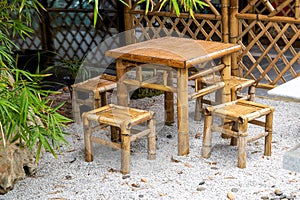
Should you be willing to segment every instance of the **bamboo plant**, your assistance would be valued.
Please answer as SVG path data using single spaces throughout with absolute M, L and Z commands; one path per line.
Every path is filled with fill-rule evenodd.
M 33 148 L 37 147 L 36 161 L 38 161 L 42 147 L 56 156 L 56 149 L 63 143 L 67 143 L 64 137 L 66 133 L 62 131 L 64 124 L 71 121 L 71 120 L 59 114 L 57 111 L 59 107 L 53 108 L 49 106 L 49 102 L 44 97 L 50 94 L 50 91 L 45 91 L 40 88 L 40 84 L 35 81 L 40 79 L 41 75 L 30 73 L 16 68 L 16 64 L 12 49 L 18 48 L 10 38 L 20 37 L 22 39 L 34 31 L 30 28 L 32 12 L 37 11 L 42 8 L 38 0 L 4 0 L 0 2 L 0 40 L 1 44 L 0 53 L 0 147 L 4 148 L 14 142 L 18 141 L 20 148 L 25 147 Z

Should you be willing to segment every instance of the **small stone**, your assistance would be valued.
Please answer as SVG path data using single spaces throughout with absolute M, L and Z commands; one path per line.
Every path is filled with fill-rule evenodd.
M 139 198 L 143 198 L 145 196 L 140 194 L 139 197 Z
M 275 195 L 280 196 L 283 194 L 282 191 L 281 191 L 278 189 L 277 189 L 274 191 Z
M 199 139 L 201 135 L 200 133 L 196 133 L 195 136 L 196 139 Z
M 211 167 L 211 169 L 216 170 L 220 169 L 216 167 Z
M 170 134 L 169 133 L 166 137 L 169 139 L 171 139 L 173 136 Z
M 205 183 L 205 181 L 202 181 L 198 184 L 200 185 L 204 185 Z
M 131 186 L 137 188 L 139 188 L 141 186 L 137 183 L 132 183 Z
M 234 200 L 235 199 L 234 195 L 230 192 L 227 193 L 227 198 L 231 200 Z
M 290 200 L 294 200 L 296 199 L 292 196 L 287 196 L 286 199 Z
M 203 187 L 199 187 L 198 186 L 197 191 L 203 191 L 207 188 Z
M 141 178 L 141 182 L 147 183 L 149 181 L 145 178 Z
M 237 191 L 238 193 L 238 189 L 236 188 L 232 188 L 231 191 L 232 192 L 236 193 Z
M 130 177 L 130 175 L 128 173 L 126 176 L 125 174 L 122 178 L 122 179 L 126 179 Z
M 191 168 L 191 165 L 189 163 L 185 163 L 185 167 Z
M 265 200 L 269 200 L 269 197 L 267 196 L 262 196 L 261 199 Z

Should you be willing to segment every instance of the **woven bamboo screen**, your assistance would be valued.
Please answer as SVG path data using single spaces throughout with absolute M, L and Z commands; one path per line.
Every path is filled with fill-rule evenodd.
M 218 41 L 222 41 L 222 24 L 221 20 L 222 18 L 220 8 L 218 8 L 214 5 L 208 0 L 205 1 L 211 6 L 195 14 L 195 19 L 191 18 L 189 14 L 181 12 L 181 16 L 177 17 L 174 11 L 169 9 L 168 7 L 164 7 L 158 12 L 160 5 L 159 3 L 149 12 L 145 16 L 145 10 L 143 4 L 137 4 L 137 1 L 131 1 L 132 5 L 130 10 L 129 8 L 125 14 L 125 20 L 126 30 L 134 30 L 135 34 L 134 35 L 135 37 L 132 42 L 147 40 L 149 39 L 172 35 L 172 36 L 189 37 L 196 39 L 211 40 Z
M 261 87 L 271 88 L 275 85 L 283 83 L 300 75 L 299 44 L 300 35 L 299 0 L 251 0 L 246 7 L 237 13 L 237 0 L 231 0 L 231 42 L 236 42 L 242 46 L 242 51 L 237 58 L 240 71 L 239 74 L 244 77 L 251 78 L 257 81 Z M 235 16 L 237 17 L 235 21 Z

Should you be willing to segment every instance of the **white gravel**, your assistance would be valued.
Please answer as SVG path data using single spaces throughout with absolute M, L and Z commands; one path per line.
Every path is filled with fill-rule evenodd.
M 210 199 L 217 200 L 226 199 L 229 192 L 234 196 L 236 200 L 257 199 L 264 197 L 275 198 L 274 190 L 279 189 L 285 195 L 300 198 L 300 177 L 298 173 L 283 169 L 282 162 L 284 153 L 299 143 L 300 133 L 300 103 L 276 101 L 268 99 L 256 98 L 255 101 L 276 107 L 273 125 L 272 157 L 263 157 L 263 148 L 264 140 L 260 139 L 257 143 L 250 143 L 247 148 L 247 169 L 237 169 L 237 147 L 229 146 L 229 141 L 221 138 L 219 134 L 215 134 L 213 140 L 214 146 L 211 157 L 207 159 L 201 158 L 201 154 L 203 123 L 198 124 L 193 121 L 194 102 L 190 102 L 190 154 L 186 156 L 177 156 L 177 130 L 176 123 L 172 126 L 163 126 L 162 101 L 162 95 L 154 98 L 141 100 L 133 102 L 137 107 L 148 108 L 158 111 L 157 156 L 156 160 L 147 160 L 147 149 L 146 140 L 142 139 L 132 144 L 130 176 L 124 176 L 118 172 L 120 168 L 120 151 L 96 144 L 94 146 L 94 161 L 89 163 L 85 162 L 83 133 L 81 125 L 71 124 L 68 129 L 70 146 L 65 146 L 56 160 L 53 156 L 46 152 L 40 160 L 36 176 L 27 178 L 18 182 L 13 190 L 0 197 L 0 199 L 119 199 Z M 257 129 L 249 127 L 249 134 Z M 108 130 L 102 130 L 103 135 L 108 135 Z M 196 133 L 200 133 L 200 138 L 195 138 Z

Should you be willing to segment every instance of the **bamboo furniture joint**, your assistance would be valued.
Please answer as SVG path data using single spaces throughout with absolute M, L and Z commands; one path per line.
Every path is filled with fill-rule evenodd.
M 88 112 L 83 113 L 84 140 L 85 144 L 85 157 L 87 162 L 93 161 L 92 142 L 94 142 L 114 148 L 121 149 L 121 172 L 124 174 L 128 174 L 130 171 L 130 143 L 144 136 L 148 136 L 148 159 L 152 160 L 156 158 L 156 144 L 155 121 L 154 112 L 120 106 L 110 104 Z M 111 141 L 92 136 L 93 132 L 99 128 L 110 125 L 109 126 L 117 127 L 121 130 L 119 135 L 122 143 L 118 143 L 119 139 Z M 143 122 L 147 122 L 148 128 L 137 132 L 138 133 L 133 134 L 131 130 L 133 126 L 143 123 Z M 93 123 L 96 123 L 96 126 L 92 126 Z M 111 137 L 115 139 L 117 137 Z
M 212 131 L 220 132 L 225 134 L 231 136 L 231 145 L 236 145 L 238 142 L 238 168 L 246 168 L 246 146 L 248 142 L 251 142 L 263 137 L 265 137 L 264 156 L 271 156 L 272 131 L 273 115 L 274 108 L 261 104 L 250 101 L 242 100 L 238 100 L 230 102 L 226 103 L 215 106 L 210 106 L 206 108 L 205 113 L 204 130 L 202 150 L 202 157 L 206 158 L 210 157 L 212 145 Z M 260 126 L 264 127 L 264 132 L 256 135 L 252 137 L 248 137 L 248 123 L 251 123 Z M 213 126 L 213 116 L 221 117 L 225 123 L 219 126 Z M 256 119 L 265 116 L 265 122 Z
M 109 75 L 105 74 L 102 74 L 102 75 L 95 77 L 79 83 L 75 84 L 72 85 L 72 100 L 73 116 L 77 124 L 81 121 L 80 107 L 84 105 L 94 109 L 98 108 L 107 104 L 107 91 L 111 91 L 115 88 L 117 87 L 116 78 L 117 77 Z
M 168 114 L 173 113 L 174 107 L 170 108 L 170 104 L 173 100 L 173 93 L 177 91 L 177 112 L 178 134 L 178 155 L 185 155 L 189 153 L 189 144 L 188 101 L 191 96 L 188 93 L 188 70 L 196 65 L 219 58 L 222 58 L 222 62 L 225 66 L 221 71 L 222 80 L 229 80 L 231 73 L 231 54 L 239 51 L 241 47 L 238 45 L 226 43 L 190 39 L 186 38 L 170 37 L 161 37 L 163 38 L 154 39 L 143 42 L 132 44 L 119 48 L 110 50 L 106 52 L 106 55 L 110 57 L 116 58 L 117 82 L 118 104 L 125 106 L 128 106 L 128 96 L 127 85 L 135 83 L 125 83 L 126 76 L 124 76 L 127 70 L 135 63 L 160 65 L 169 67 L 177 73 L 177 87 L 170 85 L 167 86 L 155 84 L 150 84 L 145 82 L 134 84 L 139 87 L 145 87 L 162 90 L 166 92 L 165 101 L 166 118 L 171 118 Z M 222 95 L 222 101 L 225 102 L 230 101 L 230 88 L 225 86 Z

